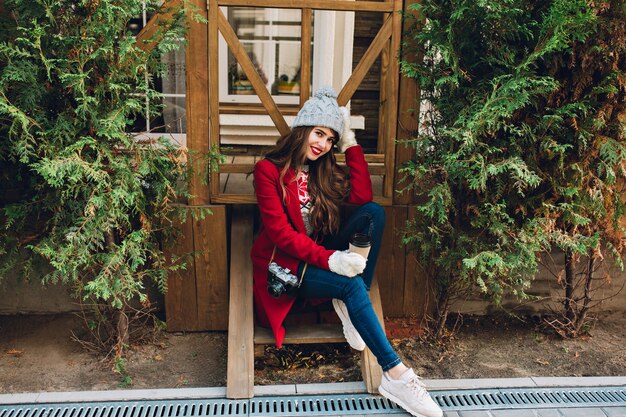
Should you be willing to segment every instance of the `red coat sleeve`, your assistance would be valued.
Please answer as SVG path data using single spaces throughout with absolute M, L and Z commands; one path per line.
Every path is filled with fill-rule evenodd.
M 318 244 L 305 233 L 297 231 L 288 218 L 286 209 L 283 203 L 278 170 L 273 163 L 267 160 L 262 160 L 256 164 L 254 172 L 255 191 L 260 212 L 261 220 L 270 240 L 281 250 L 291 256 L 321 268 L 328 269 L 328 259 L 335 250 L 329 250 Z M 290 199 L 298 199 L 294 194 Z
M 373 200 L 373 195 L 371 179 L 361 145 L 349 147 L 345 152 L 346 164 L 350 170 L 350 175 L 351 191 L 346 202 L 353 204 L 362 205 Z

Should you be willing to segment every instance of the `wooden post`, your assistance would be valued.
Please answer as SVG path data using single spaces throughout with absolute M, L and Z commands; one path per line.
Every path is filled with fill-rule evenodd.
M 378 387 L 380 386 L 382 375 L 382 369 L 378 363 L 376 358 L 368 347 L 361 353 L 361 368 L 364 381 L 368 392 L 374 394 L 378 393 Z M 369 293 L 373 308 L 384 332 L 385 327 L 384 322 L 382 304 L 377 281 L 376 278 L 373 282 Z
M 249 256 L 253 239 L 253 218 L 252 213 L 253 207 L 248 205 L 234 205 L 233 208 L 231 232 L 230 294 L 229 309 L 227 375 L 227 390 L 226 395 L 228 399 L 249 398 L 253 397 L 254 369 L 254 331 L 252 262 Z
M 403 175 L 398 173 L 398 169 L 406 162 L 412 159 L 416 153 L 412 146 L 401 143 L 404 140 L 414 138 L 418 130 L 419 120 L 420 90 L 416 80 L 402 76 L 401 75 L 399 89 L 398 119 L 396 133 L 399 142 L 396 146 L 394 190 L 399 190 L 405 187 L 406 183 L 402 179 Z M 411 204 L 415 202 L 414 193 L 403 192 L 405 193 L 394 193 L 393 199 L 395 204 Z M 422 58 L 410 50 L 403 49 L 400 58 L 411 61 L 415 61 Z M 403 33 L 410 29 L 410 23 L 414 25 L 417 21 L 410 18 L 405 18 L 403 29 Z M 408 6 L 420 0 L 406 0 L 404 6 L 404 12 L 409 13 Z
M 189 164 L 192 164 L 193 174 L 190 183 L 190 192 L 192 196 L 189 205 L 202 205 L 209 204 L 209 190 L 205 180 L 208 173 L 208 166 L 205 158 L 209 151 L 208 128 L 209 117 L 208 100 L 208 59 L 207 28 L 205 23 L 196 22 L 190 15 L 188 19 L 189 28 L 188 41 L 186 49 L 186 89 L 187 93 L 186 108 L 187 130 L 187 146 L 190 152 Z M 189 3 L 197 8 L 194 12 L 199 13 L 206 18 L 206 0 L 190 0 Z

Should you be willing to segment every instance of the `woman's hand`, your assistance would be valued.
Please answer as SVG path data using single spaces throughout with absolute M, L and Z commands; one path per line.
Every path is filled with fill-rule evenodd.
M 350 147 L 357 145 L 357 142 L 355 138 L 355 134 L 353 130 L 351 130 L 350 111 L 345 107 L 340 107 L 340 111 L 343 117 L 344 121 L 344 127 L 343 132 L 339 132 L 341 133 L 339 141 L 337 142 L 337 146 L 340 152 L 344 153 L 343 152 Z
M 347 251 L 336 251 L 330 256 L 328 261 L 330 270 L 335 273 L 349 277 L 353 277 L 363 272 L 366 265 L 366 259 L 362 256 L 356 253 L 354 253 Z

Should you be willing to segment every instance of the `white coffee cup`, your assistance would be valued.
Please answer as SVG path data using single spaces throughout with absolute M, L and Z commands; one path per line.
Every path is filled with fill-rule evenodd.
M 370 237 L 365 234 L 361 233 L 356 233 L 351 236 L 349 243 L 349 252 L 356 253 L 362 256 L 367 259 L 369 252 L 371 248 L 371 241 Z

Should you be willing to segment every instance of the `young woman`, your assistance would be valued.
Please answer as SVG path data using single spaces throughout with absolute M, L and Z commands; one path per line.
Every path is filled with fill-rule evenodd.
M 347 341 L 354 349 L 363 350 L 367 345 L 376 357 L 384 372 L 379 390 L 382 395 L 397 403 L 415 416 L 440 417 L 443 413 L 426 391 L 423 384 L 411 369 L 404 365 L 392 348 L 374 313 L 368 294 L 380 248 L 385 219 L 382 207 L 372 202 L 372 185 L 362 150 L 350 128 L 350 119 L 347 109 L 338 107 L 335 92 L 329 88 L 322 88 L 303 106 L 293 123 L 291 132 L 281 137 L 276 144 L 254 168 L 255 191 L 261 216 L 261 227 L 251 252 L 254 269 L 254 296 L 257 318 L 261 324 L 270 327 L 274 334 L 277 347 L 281 347 L 285 336 L 285 329 L 282 324 L 295 299 L 293 294 L 285 293 L 277 297 L 268 291 L 268 265 L 273 261 L 279 267 L 293 271 L 292 282 L 300 282 L 297 296 L 308 298 L 331 298 L 335 309 L 341 320 Z M 370 237 L 372 245 L 367 259 L 347 250 L 349 237 L 356 232 L 365 233 Z M 341 221 L 339 212 L 342 202 L 360 206 L 347 221 Z M 349 174 L 337 165 L 333 149 L 335 145 L 340 152 L 344 152 Z

